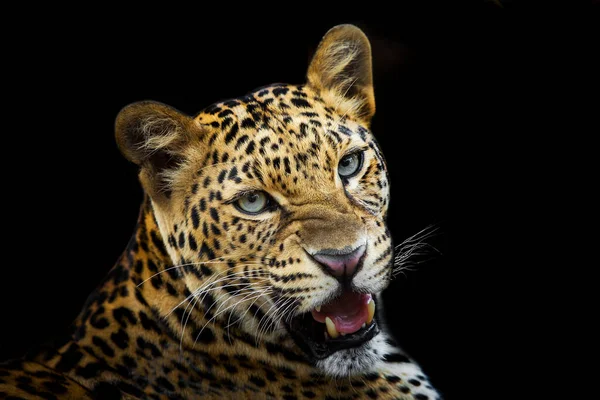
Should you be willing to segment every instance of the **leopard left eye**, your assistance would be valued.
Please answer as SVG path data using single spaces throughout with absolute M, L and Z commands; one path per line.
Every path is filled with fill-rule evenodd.
M 245 194 L 241 197 L 235 202 L 235 206 L 241 211 L 245 213 L 253 215 L 258 214 L 265 211 L 271 207 L 271 202 L 269 196 L 265 193 L 260 191 L 256 191 Z
M 352 177 L 358 174 L 362 167 L 363 161 L 363 152 L 354 152 L 343 157 L 340 161 L 338 167 L 338 173 L 340 177 L 347 179 Z

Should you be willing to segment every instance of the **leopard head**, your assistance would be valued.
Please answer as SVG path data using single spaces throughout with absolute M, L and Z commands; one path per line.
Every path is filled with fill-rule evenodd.
M 322 39 L 310 63 L 305 85 L 275 84 L 258 89 L 240 98 L 211 105 L 193 118 L 157 102 L 139 102 L 121 110 L 116 123 L 116 137 L 123 155 L 140 166 L 140 180 L 151 201 L 158 224 L 174 268 L 191 293 L 188 300 L 210 298 L 211 312 L 205 313 L 212 322 L 235 325 L 260 341 L 289 339 L 315 366 L 332 375 L 348 375 L 366 370 L 382 357 L 377 348 L 383 341 L 376 309 L 380 294 L 390 280 L 393 255 L 392 239 L 385 223 L 389 200 L 389 189 L 385 161 L 369 127 L 375 111 L 370 44 L 364 33 L 350 24 L 333 27 Z

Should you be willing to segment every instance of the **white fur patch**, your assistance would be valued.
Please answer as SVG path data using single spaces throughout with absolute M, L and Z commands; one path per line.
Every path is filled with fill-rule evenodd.
M 383 362 L 383 357 L 390 347 L 386 342 L 387 333 L 381 332 L 371 340 L 358 347 L 340 350 L 326 358 L 317 362 L 317 367 L 329 376 L 338 377 L 343 377 L 361 374 L 377 369 Z
M 338 378 L 364 374 L 372 372 L 389 376 L 397 376 L 410 388 L 413 394 L 423 394 L 432 400 L 440 398 L 439 394 L 429 383 L 421 368 L 415 362 L 388 362 L 383 360 L 386 354 L 395 354 L 402 353 L 399 349 L 390 345 L 387 340 L 389 334 L 381 332 L 370 341 L 356 348 L 346 349 L 338 351 L 326 358 L 317 362 L 317 367 L 327 375 Z

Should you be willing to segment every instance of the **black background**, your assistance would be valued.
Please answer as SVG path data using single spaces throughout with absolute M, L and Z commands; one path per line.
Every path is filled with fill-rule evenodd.
M 597 51 L 597 3 L 507 2 L 394 2 L 394 8 L 364 4 L 354 12 L 327 18 L 316 6 L 276 7 L 264 11 L 223 2 L 186 9 L 59 9 L 15 10 L 4 17 L 16 24 L 4 33 L 3 81 L 4 105 L 3 140 L 5 180 L 1 193 L 5 203 L 1 300 L 0 359 L 12 357 L 62 331 L 77 314 L 86 297 L 115 262 L 132 234 L 142 196 L 134 167 L 120 156 L 113 138 L 113 122 L 121 107 L 138 100 L 159 100 L 191 115 L 213 102 L 241 95 L 257 87 L 274 82 L 301 83 L 315 47 L 326 30 L 339 23 L 354 23 L 365 31 L 372 42 L 377 110 L 372 127 L 388 161 L 392 185 L 392 202 L 389 224 L 396 243 L 434 223 L 439 233 L 428 241 L 442 253 L 395 280 L 385 294 L 389 323 L 402 345 L 416 359 L 447 398 L 478 397 L 477 390 L 498 385 L 497 366 L 515 356 L 508 349 L 517 316 L 510 311 L 521 286 L 522 240 L 537 220 L 548 182 L 558 178 L 574 136 L 590 128 L 581 121 L 593 105 L 589 84 L 594 74 L 593 54 Z M 527 243 L 527 253 L 542 253 L 541 245 L 533 239 Z

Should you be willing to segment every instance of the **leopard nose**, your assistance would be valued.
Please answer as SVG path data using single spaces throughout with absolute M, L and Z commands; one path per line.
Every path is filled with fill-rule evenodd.
M 356 273 L 364 255 L 366 246 L 362 245 L 357 248 L 349 251 L 346 249 L 325 249 L 313 254 L 311 256 L 323 266 L 326 272 L 338 279 L 351 278 Z

